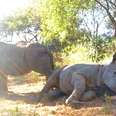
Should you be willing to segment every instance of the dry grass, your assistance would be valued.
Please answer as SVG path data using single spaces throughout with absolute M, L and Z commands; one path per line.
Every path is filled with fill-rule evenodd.
M 9 93 L 9 95 L 7 96 L 2 96 L 0 99 L 0 116 L 116 116 L 116 110 L 115 112 L 116 106 L 115 101 L 109 103 L 109 102 L 104 103 L 102 100 L 98 99 L 95 100 L 83 105 L 65 105 L 64 102 L 65 98 L 61 98 L 57 100 L 48 100 L 47 96 L 46 98 L 45 96 L 40 103 L 37 102 L 37 98 L 36 97 L 38 93 L 42 88 L 45 82 L 45 77 L 37 77 L 37 76 L 38 75 L 34 76 L 40 79 L 36 80 L 36 82 L 34 77 L 34 79 L 34 81 L 32 76 L 31 81 L 30 83 L 30 80 L 27 84 L 24 76 L 23 80 L 22 78 L 19 84 L 17 84 L 17 79 L 19 82 L 20 78 L 16 79 L 13 78 L 9 80 L 9 90 L 13 92 L 14 93 Z M 29 76 L 30 75 L 31 77 L 31 74 L 27 75 Z

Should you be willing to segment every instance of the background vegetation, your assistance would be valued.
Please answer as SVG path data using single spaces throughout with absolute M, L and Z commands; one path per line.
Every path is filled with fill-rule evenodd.
M 99 62 L 105 58 L 111 56 L 116 50 L 116 5 L 115 0 L 32 0 L 32 4 L 29 7 L 19 11 L 17 11 L 11 16 L 6 17 L 1 23 L 1 30 L 0 32 L 1 38 L 6 38 L 10 36 L 12 41 L 13 36 L 16 35 L 20 38 L 22 38 L 23 37 L 25 41 L 32 42 L 36 41 L 41 43 L 48 47 L 54 54 L 55 59 L 58 64 L 61 65 L 72 63 L 85 62 Z

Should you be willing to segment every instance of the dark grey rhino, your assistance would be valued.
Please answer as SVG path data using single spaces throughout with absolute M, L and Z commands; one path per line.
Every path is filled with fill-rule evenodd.
M 57 70 L 52 73 L 44 87 L 40 93 L 38 100 L 39 102 L 44 94 L 44 93 L 48 92 L 50 89 L 55 87 L 60 89 L 63 92 L 70 96 L 66 99 L 66 103 L 83 103 L 83 101 L 85 101 L 93 99 L 95 96 L 96 98 L 96 87 L 100 87 L 104 85 L 108 88 L 115 93 L 116 93 L 116 63 L 113 63 L 112 61 L 112 63 L 108 65 L 90 64 L 76 64 L 71 66 L 67 66 Z
M 11 44 L 7 44 L 2 42 L 0 42 L 0 78 L 0 90 L 2 91 L 6 91 L 7 89 L 7 77 L 8 75 L 12 75 L 16 76 L 25 74 L 33 70 L 34 71 L 38 72 L 48 77 L 52 72 L 54 67 L 53 62 L 53 57 L 51 53 L 43 46 L 38 43 L 28 44 L 20 42 L 19 43 L 15 45 Z

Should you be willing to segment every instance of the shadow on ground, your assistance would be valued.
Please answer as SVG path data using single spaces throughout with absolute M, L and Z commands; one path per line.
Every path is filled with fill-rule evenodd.
M 42 102 L 38 102 L 38 100 L 39 92 L 23 93 L 18 94 L 13 92 L 9 92 L 8 95 L 4 95 L 0 96 L 3 97 L 8 100 L 17 101 L 22 101 L 28 104 L 35 104 L 35 105 L 39 103 L 40 103 L 45 106 L 54 106 L 58 104 L 59 104 L 63 105 L 62 104 L 66 105 L 65 102 L 65 101 L 67 97 L 65 95 L 63 98 L 63 96 L 59 98 L 55 99 L 57 98 L 54 99 L 53 97 L 49 96 L 49 95 L 44 97 L 41 101 Z M 72 107 L 75 108 L 90 107 L 98 107 L 102 106 L 105 102 L 104 103 L 103 99 L 98 98 L 96 99 L 95 99 L 91 101 L 81 104 L 68 104 Z M 115 102 L 116 104 L 116 101 Z
M 8 100 L 17 101 L 22 101 L 29 104 L 37 104 L 38 103 L 37 100 L 37 96 L 40 94 L 32 92 L 30 93 L 22 93 L 18 94 L 13 92 L 8 92 L 8 94 L 1 94 L 0 97 L 3 98 L 4 98 Z

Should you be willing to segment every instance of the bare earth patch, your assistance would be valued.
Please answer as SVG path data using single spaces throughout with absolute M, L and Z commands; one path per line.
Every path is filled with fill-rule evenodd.
M 9 91 L 12 91 L 7 95 L 1 96 L 0 99 L 0 116 L 116 116 L 116 110 L 115 112 L 116 106 L 116 101 L 106 103 L 99 99 L 96 99 L 92 101 L 82 105 L 77 104 L 73 105 L 65 105 L 64 101 L 65 99 L 66 98 L 61 98 L 57 100 L 50 100 L 46 97 L 43 98 L 40 104 L 39 102 L 38 104 L 36 96 L 39 95 L 39 92 L 42 88 L 45 82 L 45 78 L 44 77 L 40 77 L 38 82 L 34 83 L 33 81 L 29 82 L 26 80 L 28 82 L 24 82 L 25 79 L 18 79 L 10 78 L 9 81 Z M 17 83 L 17 80 L 19 81 L 21 82 Z

